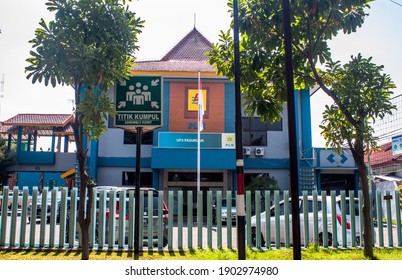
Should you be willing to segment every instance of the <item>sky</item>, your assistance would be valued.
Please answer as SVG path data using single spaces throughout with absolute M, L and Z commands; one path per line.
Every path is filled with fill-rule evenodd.
M 20 113 L 72 113 L 74 93 L 71 87 L 58 86 L 54 88 L 40 83 L 33 84 L 27 79 L 24 71 L 31 46 L 28 41 L 34 38 L 34 32 L 41 17 L 48 21 L 54 16 L 46 10 L 46 0 L 31 0 L 27 1 L 1 0 L 0 5 L 0 82 L 4 80 L 0 94 L 0 121 L 6 120 Z M 195 26 L 210 42 L 217 42 L 221 30 L 227 31 L 231 20 L 226 0 L 133 0 L 129 5 L 141 19 L 145 20 L 145 25 L 139 37 L 140 50 L 137 54 L 137 60 L 160 59 Z M 400 70 L 402 62 L 402 7 L 394 3 L 402 4 L 402 0 L 377 0 L 372 3 L 368 18 L 362 27 L 356 33 L 347 35 L 340 35 L 330 42 L 333 58 L 345 62 L 349 61 L 350 55 L 356 55 L 360 52 L 365 57 L 373 57 L 373 61 L 379 65 L 384 65 L 384 72 L 390 75 L 397 87 L 395 93 L 402 93 L 402 74 Z M 325 104 L 333 103 L 321 90 L 311 97 L 312 115 L 313 147 L 323 147 L 325 143 L 320 135 L 320 131 L 318 127 L 322 120 L 322 112 Z

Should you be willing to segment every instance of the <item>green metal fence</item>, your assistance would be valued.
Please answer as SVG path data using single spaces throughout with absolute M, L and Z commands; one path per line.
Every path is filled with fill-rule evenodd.
M 140 250 L 185 250 L 199 248 L 237 248 L 237 233 L 236 220 L 231 214 L 232 192 L 213 191 L 201 192 L 194 192 L 170 191 L 166 194 L 140 191 Z M 49 190 L 44 188 L 41 194 L 35 186 L 30 194 L 27 187 L 10 191 L 5 186 L 0 197 L 0 247 L 15 248 L 77 248 L 81 247 L 80 230 L 77 221 L 78 196 L 76 190 L 58 189 Z M 363 245 L 362 193 L 330 193 L 314 191 L 311 195 L 304 191 L 300 200 L 309 202 L 301 204 L 300 213 L 301 223 L 302 246 L 306 247 L 315 244 L 325 247 L 358 247 Z M 292 246 L 291 203 L 289 203 L 289 192 L 269 191 L 246 192 L 246 245 L 265 250 Z M 89 233 L 90 248 L 131 250 L 134 246 L 135 214 L 135 199 L 133 191 L 104 191 L 94 192 Z M 374 241 L 376 247 L 402 247 L 401 216 L 399 193 L 395 191 L 384 194 L 380 192 L 371 193 L 371 207 Z M 227 203 L 226 210 L 221 206 L 224 198 Z M 170 210 L 167 214 L 164 205 Z

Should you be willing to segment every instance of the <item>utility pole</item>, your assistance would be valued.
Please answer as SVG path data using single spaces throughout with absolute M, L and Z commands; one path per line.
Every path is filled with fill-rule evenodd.
M 233 1 L 234 24 L 233 28 L 234 38 L 234 65 L 235 87 L 235 126 L 236 158 L 236 172 L 237 196 L 236 200 L 237 218 L 238 260 L 245 260 L 245 213 L 244 168 L 244 167 L 242 136 L 242 127 L 241 104 L 241 100 L 240 79 L 241 75 L 240 70 L 239 38 L 238 17 L 238 5 L 237 0 Z
M 295 102 L 294 89 L 293 66 L 292 61 L 292 47 L 291 42 L 292 42 L 290 18 L 290 9 L 289 0 L 282 0 L 284 36 L 285 56 L 286 87 L 287 95 L 289 143 L 290 169 L 291 202 L 292 210 L 292 222 L 293 256 L 293 260 L 301 260 L 301 248 L 300 225 L 299 202 L 299 181 L 298 174 L 299 174 L 297 141 L 296 128 Z

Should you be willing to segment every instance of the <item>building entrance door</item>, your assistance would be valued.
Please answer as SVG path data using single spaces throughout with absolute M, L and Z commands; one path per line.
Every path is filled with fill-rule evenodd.
M 174 206 L 175 204 L 174 214 L 177 214 L 177 191 L 183 191 L 183 211 L 186 216 L 188 213 L 188 192 L 192 192 L 193 202 L 193 214 L 196 214 L 197 204 L 197 172 L 193 170 L 165 170 L 164 175 L 164 188 L 165 198 L 167 202 L 167 195 L 168 191 L 175 191 L 174 200 Z M 207 207 L 207 191 L 211 190 L 214 191 L 219 190 L 225 193 L 228 189 L 228 175 L 226 170 L 221 170 L 215 171 L 202 171 L 200 175 L 200 189 L 203 193 L 203 214 L 206 215 Z M 215 191 L 213 193 L 213 201 L 214 199 Z

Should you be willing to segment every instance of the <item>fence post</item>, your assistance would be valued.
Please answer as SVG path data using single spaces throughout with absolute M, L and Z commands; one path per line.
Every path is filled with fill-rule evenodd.
M 163 198 L 163 191 L 158 191 L 158 234 L 158 250 L 162 250 L 163 249 L 164 235 L 164 221 L 163 223 L 164 215 L 167 213 L 164 213 Z
M 178 192 L 178 216 L 177 220 L 178 234 L 178 248 L 179 250 L 183 250 L 183 191 L 181 190 L 179 191 Z
M 347 222 L 346 217 L 346 193 L 343 189 L 340 193 L 341 193 L 341 219 L 342 223 L 341 227 L 342 231 L 342 246 L 346 248 L 347 246 L 347 235 L 346 230 L 347 230 L 346 226 Z
M 325 190 L 321 192 L 322 205 L 322 209 L 323 233 L 323 246 L 324 248 L 328 248 L 328 218 L 327 214 L 328 214 L 327 195 L 326 191 Z
M 173 191 L 169 191 L 168 196 L 169 197 L 168 200 L 169 208 L 172 214 L 171 213 L 168 217 L 168 250 L 173 250 L 173 226 L 174 208 L 174 193 Z
M 256 247 L 259 249 L 261 249 L 262 241 L 260 232 L 262 232 L 261 227 L 261 193 L 258 189 L 256 192 L 255 190 L 255 206 L 256 224 Z
M 386 191 L 386 195 L 387 199 L 386 199 L 387 217 L 387 221 L 388 239 L 388 245 L 391 247 L 393 247 L 393 243 L 392 224 L 392 214 L 391 203 L 391 199 L 390 192 L 388 191 Z
M 37 207 L 38 193 L 38 189 L 37 187 L 33 187 L 32 196 L 31 210 L 30 217 L 30 227 L 29 246 L 34 248 L 35 244 L 36 224 L 37 212 Z
M 318 222 L 318 201 L 317 197 L 318 195 L 317 190 L 315 190 L 312 192 L 313 198 L 313 220 L 314 238 L 314 244 L 318 244 L 319 243 Z M 305 221 L 306 223 L 306 220 Z
M 384 239 L 382 215 L 381 195 L 381 193 L 382 192 L 378 191 L 376 193 L 376 199 L 377 217 L 377 223 L 379 235 L 379 246 L 382 247 L 384 246 Z
M 233 248 L 232 243 L 232 224 L 233 222 L 231 213 L 230 216 L 228 213 L 227 228 L 227 247 L 228 249 L 232 249 Z M 231 191 L 227 191 L 226 195 L 227 203 L 228 203 L 227 206 L 228 209 L 231 209 L 233 205 L 232 204 L 232 195 Z M 236 222 L 236 221 L 237 220 L 233 221 Z M 229 213 L 229 210 L 228 211 Z
M 280 247 L 280 208 L 279 210 L 280 195 L 279 191 L 275 191 L 274 194 L 275 215 L 275 244 L 277 249 L 281 248 Z
M 207 191 L 207 241 L 208 247 L 212 249 L 212 191 L 208 190 L 210 191 Z
M 250 191 L 246 191 L 246 198 L 245 196 L 246 202 L 246 208 L 245 206 L 246 212 L 246 234 L 247 238 L 246 243 L 249 247 L 252 247 L 251 232 L 251 226 L 250 228 L 251 222 L 251 215 L 252 211 L 251 198 L 251 193 Z M 258 234 L 257 232 L 256 234 Z
M 217 245 L 218 249 L 222 249 L 222 218 L 221 220 L 222 214 L 222 191 L 218 190 L 216 193 L 216 206 L 215 213 L 216 217 L 215 220 L 217 228 Z M 227 210 L 227 230 L 229 230 L 228 226 L 230 222 L 230 226 L 231 224 L 231 200 L 229 200 L 227 195 L 226 194 Z
M 25 243 L 26 238 L 27 218 L 27 209 L 29 204 L 28 195 L 29 195 L 27 187 L 24 187 L 23 190 L 22 207 L 21 212 L 21 216 L 20 235 L 20 239 L 19 244 L 20 242 L 20 247 L 25 247 L 26 241 Z
M 285 247 L 288 248 L 290 247 L 290 225 L 291 221 L 290 216 L 290 206 L 291 204 L 289 202 L 289 192 L 286 190 L 285 190 L 283 195 L 284 203 L 284 207 L 285 231 Z M 293 239 L 292 242 L 293 244 Z
M 356 218 L 355 207 L 355 198 L 354 191 L 350 191 L 349 194 L 349 204 L 350 220 L 351 232 L 351 236 L 352 240 L 351 241 L 352 247 L 356 247 L 356 225 L 355 220 L 356 222 L 355 216 Z
M 398 248 L 402 246 L 402 240 L 401 221 L 401 210 L 400 199 L 400 195 L 399 190 L 395 190 L 394 194 L 395 196 L 395 202 L 396 220 L 396 228 L 398 244 Z
M 193 206 L 193 191 L 188 191 L 187 194 L 187 227 L 188 243 L 188 247 L 190 250 L 193 249 Z
M 0 246 L 5 246 L 6 234 L 7 225 L 8 211 L 8 204 L 9 190 L 8 186 L 4 186 L 2 196 L 2 203 L 1 207 L 2 207 L 1 211 L 2 215 L 1 217 L 0 232 Z
M 309 219 L 309 214 L 308 216 L 309 211 L 308 202 L 308 191 L 304 190 L 302 193 L 303 197 L 303 217 L 304 221 L 308 221 Z M 304 222 L 304 246 L 307 248 L 309 246 L 310 242 L 310 226 L 308 222 Z
M 134 233 L 135 221 L 134 223 L 135 217 L 135 199 L 134 194 L 135 196 L 135 191 L 130 191 L 129 194 L 129 203 L 128 214 L 129 218 L 128 223 L 128 249 L 132 250 L 134 247 Z
M 271 218 L 271 214 L 270 210 L 271 206 L 271 191 L 267 190 L 265 192 L 265 205 L 266 218 L 265 229 L 266 235 L 265 233 L 266 238 L 265 242 L 268 249 L 271 249 L 271 221 L 270 223 Z
M 41 202 L 41 215 L 40 228 L 39 247 L 44 247 L 46 234 L 47 214 L 47 206 L 48 188 L 46 187 L 42 189 Z
M 154 217 L 153 211 L 154 213 L 153 196 L 153 191 L 149 190 L 147 193 L 147 198 L 148 200 L 147 205 L 148 203 L 147 215 L 146 219 L 148 220 L 147 224 L 148 224 L 147 230 L 148 244 L 148 251 L 152 251 L 153 249 L 153 232 L 154 222 L 153 215 Z
M 9 237 L 10 245 L 11 247 L 15 246 L 16 232 L 17 215 L 18 209 L 18 199 L 19 189 L 18 187 L 14 187 L 13 191 L 13 195 L 11 211 L 10 231 L 10 239 Z
M 334 248 L 338 246 L 338 234 L 337 229 L 338 225 L 337 223 L 337 219 L 336 214 L 337 216 L 336 207 L 336 193 L 335 191 L 331 191 L 331 213 L 332 231 L 332 243 Z
M 198 191 L 197 194 L 197 219 L 198 237 L 198 248 L 201 249 L 203 248 L 202 243 L 203 237 L 202 239 L 203 221 L 203 206 L 202 208 L 203 200 L 203 193 L 202 191 Z
M 127 209 L 126 204 L 127 206 L 127 191 L 123 188 L 122 188 L 119 193 L 119 206 L 118 211 L 119 209 L 118 234 L 118 248 L 120 249 L 124 248 L 124 246 L 126 238 L 126 217 L 128 217 Z M 95 204 L 96 198 L 94 195 L 93 209 L 96 208 Z M 94 222 L 96 221 L 94 216 L 93 215 L 92 221 Z M 93 210 L 91 214 L 96 214 Z M 92 226 L 90 229 L 94 229 Z
M 66 227 L 67 207 L 67 193 L 66 189 L 63 189 L 62 192 L 61 200 L 60 205 L 60 213 L 59 232 L 59 248 L 63 248 L 65 244 L 66 232 Z

